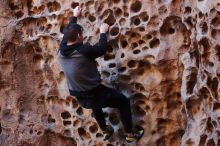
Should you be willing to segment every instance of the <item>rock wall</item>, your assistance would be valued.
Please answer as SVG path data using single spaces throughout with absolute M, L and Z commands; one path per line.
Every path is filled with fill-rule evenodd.
M 123 138 L 123 130 L 117 110 L 108 108 L 104 109 L 108 123 L 114 127 L 115 133 L 111 140 L 103 143 L 101 132 L 89 110 L 81 108 L 77 103 L 75 97 L 69 96 L 65 78 L 57 59 L 57 53 L 62 35 L 63 26 L 68 23 L 69 18 L 73 15 L 72 9 L 79 5 L 84 9 L 79 22 L 84 28 L 84 41 L 95 45 L 99 37 L 99 26 L 103 21 L 111 25 L 108 38 L 109 42 L 107 54 L 96 60 L 104 84 L 116 88 L 126 95 L 131 100 L 132 106 L 133 120 L 135 124 L 142 125 L 146 131 L 144 137 L 137 143 L 130 145 L 151 146 L 214 146 L 220 145 L 220 127 L 219 123 L 220 111 L 220 83 L 220 0 L 214 0 L 105 0 L 76 1 L 68 0 L 0 0 L 0 8 L 0 95 L 0 146 L 113 146 L 128 146 Z

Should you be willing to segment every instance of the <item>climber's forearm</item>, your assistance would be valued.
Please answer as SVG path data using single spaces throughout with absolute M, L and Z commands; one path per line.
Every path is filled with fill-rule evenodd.
M 77 17 L 76 16 L 72 16 L 70 19 L 69 25 L 70 24 L 78 23 L 77 22 Z

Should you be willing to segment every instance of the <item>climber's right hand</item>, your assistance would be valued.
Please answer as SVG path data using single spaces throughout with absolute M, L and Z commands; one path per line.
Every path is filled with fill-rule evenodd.
M 110 26 L 106 23 L 102 23 L 104 24 L 101 24 L 100 29 L 100 33 L 106 33 L 108 31 L 109 27 Z
M 75 14 L 72 14 L 76 17 L 77 17 L 81 14 L 81 10 L 82 10 L 80 6 L 76 6 L 78 7 L 74 8 L 73 13 Z

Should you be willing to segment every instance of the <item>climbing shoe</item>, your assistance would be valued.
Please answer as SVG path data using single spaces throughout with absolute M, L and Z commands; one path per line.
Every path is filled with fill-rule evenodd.
M 105 131 L 103 131 L 104 141 L 109 140 L 107 139 L 111 139 L 110 138 L 114 132 L 114 130 L 112 126 L 108 125 L 107 126 L 107 127 Z
M 138 141 L 144 134 L 144 129 L 142 127 L 138 127 L 140 128 L 135 132 L 134 132 L 132 136 L 130 136 L 126 135 L 126 141 L 127 143 L 131 143 L 135 141 Z

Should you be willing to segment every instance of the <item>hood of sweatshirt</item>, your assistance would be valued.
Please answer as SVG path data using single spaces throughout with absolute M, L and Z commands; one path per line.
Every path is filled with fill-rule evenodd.
M 61 55 L 64 55 L 62 56 L 68 57 L 72 56 L 72 54 L 76 49 L 77 48 L 82 46 L 84 44 L 82 43 L 77 43 L 72 45 L 68 45 L 67 47 L 67 43 L 61 43 L 60 47 L 60 51 Z

